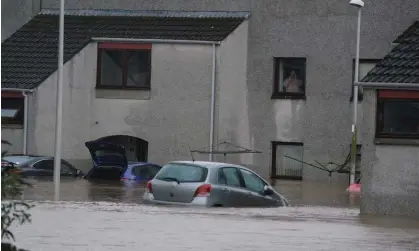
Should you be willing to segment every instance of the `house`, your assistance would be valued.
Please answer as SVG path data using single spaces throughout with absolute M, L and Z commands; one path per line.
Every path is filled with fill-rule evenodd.
M 418 20 L 394 41 L 395 46 L 366 76 L 361 82 L 376 83 L 376 88 L 364 87 L 364 96 L 363 105 L 364 115 L 361 125 L 363 129 L 362 166 L 362 200 L 361 213 L 401 215 L 413 216 L 419 218 L 419 22 Z M 409 83 L 413 86 L 408 89 L 386 87 L 387 83 Z
M 125 144 L 131 158 L 148 160 L 161 164 L 169 160 L 190 159 L 189 149 L 199 149 L 223 142 L 227 142 L 262 153 L 226 155 L 225 161 L 249 165 L 265 177 L 301 179 L 328 180 L 328 173 L 300 162 L 325 164 L 332 162 L 343 165 L 349 153 L 351 134 L 351 102 L 357 11 L 345 1 L 282 1 L 272 0 L 186 1 L 141 1 L 131 2 L 86 0 L 82 2 L 67 1 L 66 34 L 66 54 L 64 100 L 63 157 L 74 163 L 85 163 L 89 158 L 83 142 L 104 137 Z M 23 141 L 22 131 L 1 125 L 3 136 L 10 138 L 20 134 L 28 153 L 53 154 L 55 114 L 57 23 L 56 2 L 51 0 L 25 2 L 25 8 L 8 0 L 2 10 L 9 19 L 3 20 L 4 36 L 8 37 L 1 45 L 7 44 L 11 54 L 32 51 L 17 65 L 3 63 L 13 57 L 2 55 L 2 94 L 21 88 L 33 90 L 28 95 L 27 141 Z M 364 76 L 391 49 L 391 42 L 419 16 L 418 0 L 408 0 L 398 3 L 398 8 L 387 8 L 391 0 L 366 5 L 363 10 L 360 77 Z M 127 76 L 110 68 L 112 64 L 98 63 L 109 59 L 123 57 L 107 52 L 116 43 L 126 43 L 140 51 L 149 50 L 151 44 L 151 67 L 143 72 L 135 73 L 141 86 L 135 90 L 109 88 L 112 83 L 127 83 Z M 348 174 L 334 174 L 331 179 L 348 183 Z M 44 50 L 36 52 L 38 46 L 48 48 L 48 56 L 38 57 Z M 111 80 L 112 76 L 116 78 L 103 90 L 101 78 Z M 6 82 L 6 73 L 23 78 Z M 208 159 L 208 154 L 196 154 L 195 158 Z M 176 40 L 203 41 L 182 44 Z M 137 58 L 143 57 L 145 63 L 148 53 L 139 53 Z M 224 160 L 224 156 L 215 155 L 213 160 Z M 45 36 L 47 42 L 41 43 L 35 42 Z M 125 21 L 105 21 L 118 17 Z M 39 26 L 43 26 L 42 34 L 37 32 Z M 31 85 L 26 85 L 26 78 L 31 79 Z M 134 21 L 146 16 L 148 20 Z M 17 151 L 25 147 L 21 142 Z M 364 139 L 359 139 L 361 150 Z M 211 96 L 213 83 L 215 95 Z M 96 25 L 84 27 L 92 22 Z M 215 48 L 215 64 L 213 54 Z

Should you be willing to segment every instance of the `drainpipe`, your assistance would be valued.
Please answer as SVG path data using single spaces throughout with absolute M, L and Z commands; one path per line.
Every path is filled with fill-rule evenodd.
M 213 58 L 212 73 L 212 77 L 211 96 L 211 106 L 210 125 L 210 148 L 209 161 L 213 161 L 213 148 L 214 132 L 215 104 L 215 87 L 216 63 L 216 48 L 214 43 L 213 46 Z
M 4 88 L 3 91 L 20 92 L 21 92 L 24 98 L 24 116 L 23 135 L 23 148 L 22 152 L 25 156 L 27 153 L 27 147 L 28 129 L 28 106 L 29 108 L 28 95 L 29 93 L 33 93 L 34 91 L 33 89 L 29 89 L 9 88 Z

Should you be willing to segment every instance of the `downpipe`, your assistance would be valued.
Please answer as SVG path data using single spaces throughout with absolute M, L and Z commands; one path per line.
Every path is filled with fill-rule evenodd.
M 215 106 L 215 98 L 216 72 L 216 48 L 215 44 L 212 45 L 213 51 L 212 74 L 211 96 L 211 102 L 210 121 L 210 140 L 209 138 L 210 146 L 209 161 L 213 161 L 213 154 L 214 138 L 214 134 Z

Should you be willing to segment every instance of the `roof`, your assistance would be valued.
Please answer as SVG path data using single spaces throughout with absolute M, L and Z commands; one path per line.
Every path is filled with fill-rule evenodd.
M 401 83 L 419 83 L 419 21 L 416 21 L 402 34 L 393 42 L 397 45 L 391 50 L 391 52 L 382 59 L 361 81 L 362 82 Z
M 114 10 L 66 10 L 65 18 L 64 63 L 71 59 L 91 41 L 93 37 L 147 39 L 193 40 L 206 41 L 222 41 L 246 19 L 250 17 L 248 12 L 186 12 L 164 11 L 136 11 Z M 1 59 L 2 69 L 2 88 L 34 89 L 48 77 L 57 70 L 58 60 L 58 55 L 59 10 L 43 10 L 37 15 L 8 38 L 2 42 L 2 55 Z

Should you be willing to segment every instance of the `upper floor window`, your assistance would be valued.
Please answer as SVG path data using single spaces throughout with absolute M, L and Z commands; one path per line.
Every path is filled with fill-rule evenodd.
M 361 81 L 368 73 L 368 72 L 372 70 L 380 60 L 381 59 L 360 59 L 359 66 L 359 72 L 358 70 L 359 77 L 359 81 Z M 354 89 L 353 88 L 353 84 L 355 81 L 355 60 L 353 60 L 352 67 L 352 83 L 351 96 L 350 101 L 353 101 L 353 93 Z M 358 100 L 361 101 L 363 100 L 363 88 L 359 86 L 358 91 Z
M 97 86 L 97 88 L 122 89 L 143 89 L 147 90 L 150 89 L 151 71 L 151 44 L 135 44 L 113 43 L 100 43 L 98 46 Z
M 306 72 L 306 58 L 274 58 L 274 80 L 273 93 L 272 98 L 273 98 L 305 99 Z
M 2 125 L 16 125 L 20 126 L 23 125 L 24 121 L 24 98 L 16 97 L 2 97 L 1 100 L 1 121 Z
M 419 91 L 406 91 L 380 90 L 379 92 L 377 106 L 377 123 L 376 136 L 379 138 L 404 138 L 419 139 Z

